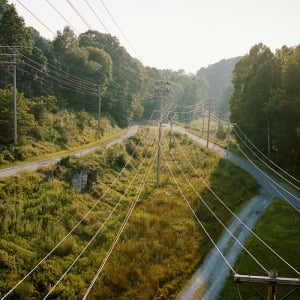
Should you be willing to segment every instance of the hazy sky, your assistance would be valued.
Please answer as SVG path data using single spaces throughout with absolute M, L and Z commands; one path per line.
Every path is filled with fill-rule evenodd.
M 229 58 L 246 54 L 254 44 L 261 42 L 270 47 L 272 51 L 284 45 L 293 46 L 300 44 L 300 0 L 142 0 L 102 0 L 132 46 L 132 49 L 105 9 L 101 0 L 69 0 L 72 4 L 88 22 L 91 28 L 106 33 L 117 36 L 120 42 L 132 56 L 136 57 L 145 65 L 161 69 L 166 68 L 176 70 L 181 69 L 194 73 L 201 68 L 225 58 Z M 33 26 L 46 38 L 53 39 L 53 34 L 46 29 L 42 24 L 34 19 L 20 4 L 24 5 L 54 32 L 61 30 L 68 24 L 51 6 L 49 2 L 68 20 L 76 34 L 89 29 L 65 0 L 11 0 L 8 2 L 15 4 L 19 14 L 23 16 L 27 26 Z M 87 1 L 97 14 L 97 19 L 87 3 Z

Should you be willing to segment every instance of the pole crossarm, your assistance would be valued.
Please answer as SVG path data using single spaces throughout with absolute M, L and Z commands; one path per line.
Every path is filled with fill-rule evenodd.
M 287 278 L 283 277 L 265 276 L 258 276 L 246 275 L 234 274 L 234 282 L 237 283 L 245 283 L 264 284 L 272 284 L 290 286 L 300 286 L 300 278 Z

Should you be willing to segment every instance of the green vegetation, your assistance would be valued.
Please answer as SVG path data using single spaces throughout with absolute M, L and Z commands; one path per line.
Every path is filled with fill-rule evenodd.
M 231 122 L 236 123 L 251 141 L 262 151 L 266 154 L 268 153 L 268 143 L 270 146 L 270 157 L 282 167 L 290 170 L 296 174 L 299 174 L 300 164 L 300 95 L 299 83 L 300 73 L 300 45 L 295 47 L 289 47 L 284 46 L 273 54 L 269 48 L 263 44 L 259 44 L 254 46 L 250 49 L 249 54 L 245 55 L 236 65 L 233 74 L 233 81 L 234 91 L 230 99 L 230 116 Z
M 236 58 L 224 59 L 216 63 L 210 65 L 206 68 L 202 67 L 197 73 L 197 77 L 204 80 L 206 82 L 207 86 L 208 97 L 215 100 L 214 108 L 219 112 L 224 113 L 228 112 L 229 108 L 229 95 L 233 92 L 232 79 L 232 72 L 236 64 L 240 59 L 242 57 L 234 57 Z
M 1 192 L 0 197 L 1 209 L 0 232 L 1 296 L 45 256 L 74 226 L 86 213 L 93 204 L 108 190 L 105 196 L 82 223 L 29 278 L 14 291 L 11 297 L 24 298 L 41 298 L 59 278 L 102 224 L 122 196 L 122 201 L 111 218 L 105 225 L 88 250 L 50 296 L 57 299 L 74 299 L 82 296 L 109 248 L 120 226 L 156 150 L 156 145 L 148 152 L 148 148 L 157 130 L 144 129 L 136 136 L 110 149 L 103 149 L 80 158 L 69 157 L 61 161 L 58 165 L 35 172 L 25 172 L 0 180 Z M 173 299 L 212 246 L 187 207 L 168 172 L 165 159 L 162 163 L 161 189 L 156 188 L 156 169 L 152 169 L 147 179 L 146 185 L 134 211 L 116 247 L 100 275 L 92 292 L 91 298 L 120 299 Z M 230 165 L 227 174 L 225 170 L 225 162 L 213 152 L 201 147 L 184 136 L 176 134 L 176 138 L 182 149 L 198 172 L 207 181 L 218 194 L 225 194 L 223 199 L 232 209 L 239 210 L 256 190 L 256 182 L 237 167 Z M 169 155 L 167 139 L 163 143 L 163 152 L 179 184 L 196 212 L 215 240 L 223 232 L 197 198 L 174 163 L 173 159 L 178 160 L 182 168 L 198 191 L 224 222 L 230 222 L 230 216 L 218 205 L 186 162 L 179 147 L 174 145 L 172 151 L 174 158 Z M 85 169 L 88 174 L 88 183 L 86 189 L 80 193 L 75 191 L 71 184 L 73 175 Z M 137 145 L 141 145 L 134 153 L 134 160 L 129 162 L 124 172 L 111 190 L 109 187 Z M 132 185 L 129 183 L 145 158 L 145 162 Z M 242 185 L 244 189 L 238 189 Z
M 144 66 L 136 59 L 130 56 L 126 49 L 122 47 L 116 37 L 90 30 L 77 36 L 69 27 L 65 27 L 52 41 L 45 39 L 33 28 L 27 28 L 22 17 L 18 16 L 15 7 L 4 0 L 0 2 L 0 53 L 1 59 L 0 68 L 0 164 L 5 164 L 45 153 L 67 149 L 92 142 L 107 133 L 105 126 L 101 126 L 101 132 L 97 132 L 97 122 L 99 107 L 99 98 L 101 97 L 101 114 L 111 121 L 113 127 L 126 128 L 134 120 L 148 119 L 154 110 L 159 107 L 159 101 L 153 98 L 156 80 L 166 80 L 170 82 L 171 90 L 169 101 L 174 103 L 189 104 L 195 104 L 201 101 L 206 95 L 206 88 L 204 81 L 195 76 L 188 75 L 181 71 L 161 70 Z M 14 141 L 13 78 L 13 58 L 14 48 L 6 46 L 16 46 L 17 72 L 17 114 L 18 134 L 17 145 L 13 145 Z M 5 60 L 10 63 L 1 63 Z
M 300 219 L 299 214 L 290 206 L 281 200 L 277 199 L 273 204 L 269 206 L 266 212 L 258 222 L 255 229 L 255 233 L 259 236 L 273 249 L 294 267 L 299 269 L 299 263 L 300 241 L 299 233 Z M 268 270 L 277 269 L 279 272 L 278 276 L 285 277 L 298 278 L 299 276 L 284 263 L 275 256 L 254 237 L 250 237 L 245 245 L 251 252 L 264 266 Z M 257 264 L 243 251 L 239 257 L 234 269 L 240 274 L 249 275 L 255 275 L 266 276 Z M 232 276 L 227 281 L 222 293 L 219 299 L 233 299 L 237 298 L 237 288 L 233 282 Z M 248 299 L 257 299 L 255 292 L 248 284 L 240 284 L 239 288 L 242 296 Z M 276 296 L 280 299 L 294 288 L 290 287 L 279 286 L 277 290 Z M 261 294 L 266 295 L 267 286 L 261 287 L 255 286 Z M 289 296 L 288 300 L 299 299 L 299 291 L 296 294 Z M 298 266 L 293 264 L 294 262 L 298 263 Z

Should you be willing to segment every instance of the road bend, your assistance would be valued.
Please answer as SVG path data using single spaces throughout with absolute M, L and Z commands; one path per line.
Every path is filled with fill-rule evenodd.
M 220 155 L 228 158 L 233 163 L 241 167 L 251 174 L 257 181 L 260 186 L 257 195 L 253 197 L 237 216 L 250 228 L 253 229 L 257 221 L 263 214 L 266 208 L 271 204 L 274 197 L 279 197 L 287 202 L 300 212 L 300 193 L 280 182 L 276 179 L 268 175 L 270 180 L 266 179 L 263 173 L 248 161 L 212 143 L 208 143 L 208 147 L 213 150 L 217 151 Z M 189 282 L 179 294 L 176 300 L 217 299 L 224 285 L 225 281 L 231 272 L 228 266 L 217 250 L 214 247 L 205 258 L 201 266 L 196 271 Z M 226 231 L 225 231 L 217 243 L 217 246 L 233 267 L 242 249 L 241 245 Z M 231 233 L 235 235 L 239 242 L 243 245 L 250 234 L 249 230 L 236 219 L 235 219 L 228 228 Z M 173 130 L 186 134 L 193 140 L 206 146 L 206 140 L 200 138 L 188 132 L 182 128 L 173 126 Z
M 41 160 L 20 165 L 3 169 L 0 169 L 0 177 L 4 177 L 13 175 L 22 170 L 35 170 L 41 167 L 46 166 L 52 165 L 58 162 L 62 159 L 69 156 L 74 156 L 79 157 L 84 155 L 90 152 L 92 152 L 102 147 L 110 147 L 115 144 L 120 142 L 129 137 L 135 135 L 138 130 L 139 126 L 135 125 L 134 125 L 129 128 L 127 132 L 119 137 L 112 140 L 106 143 L 90 147 L 80 150 L 75 151 L 59 156 L 47 159 Z

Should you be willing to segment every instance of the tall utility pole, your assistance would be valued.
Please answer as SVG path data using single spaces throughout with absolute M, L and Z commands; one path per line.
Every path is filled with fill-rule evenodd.
M 17 58 L 17 49 L 21 48 L 18 46 L 1 46 L 0 44 L 1 51 L 1 55 L 6 56 L 9 58 L 13 57 L 13 60 L 5 61 L 0 61 L 0 64 L 4 64 L 13 65 L 13 108 L 14 116 L 13 120 L 14 124 L 13 125 L 14 131 L 13 136 L 14 134 L 14 144 L 16 147 L 18 140 L 17 131 L 17 89 L 16 85 L 17 81 L 16 75 L 17 76 L 16 70 Z M 4 49 L 10 53 L 2 53 L 2 49 Z
M 156 96 L 159 100 L 160 109 L 159 124 L 159 130 L 158 145 L 158 149 L 157 168 L 157 187 L 160 187 L 160 161 L 161 152 L 162 132 L 162 115 L 163 117 L 162 110 L 162 101 L 163 99 L 166 95 L 169 90 L 170 89 L 166 86 L 170 84 L 169 83 L 168 81 L 156 81 L 156 86 L 155 93 L 156 91 Z
M 100 127 L 101 111 L 101 89 L 99 86 L 98 93 L 98 120 L 97 133 L 97 137 L 100 138 Z
M 230 124 L 228 120 L 227 131 L 227 144 L 226 159 L 226 174 L 228 171 L 228 166 L 229 162 L 228 162 L 230 147 Z
M 202 130 L 202 137 L 204 135 L 204 131 L 205 117 L 205 102 L 203 105 L 203 115 Z
M 270 157 L 270 124 L 268 123 L 267 131 L 268 139 L 268 157 Z
M 209 142 L 209 138 L 210 124 L 211 107 L 211 100 L 207 103 L 209 104 L 209 108 L 208 123 L 207 138 L 207 142 L 206 146 L 208 149 Z
M 14 144 L 16 147 L 17 143 L 17 108 L 16 91 L 16 48 L 13 48 L 13 58 L 14 76 L 14 86 L 13 90 L 14 104 Z
M 267 300 L 275 300 L 276 298 L 276 291 L 278 286 L 282 285 L 287 286 L 292 286 L 296 288 L 288 294 L 283 298 L 281 299 L 287 299 L 287 297 L 294 293 L 300 286 L 300 278 L 291 278 L 277 277 L 279 271 L 275 270 L 270 270 L 268 276 L 257 276 L 243 275 L 235 274 L 234 277 L 234 282 L 237 283 L 257 284 L 262 285 L 267 285 Z

